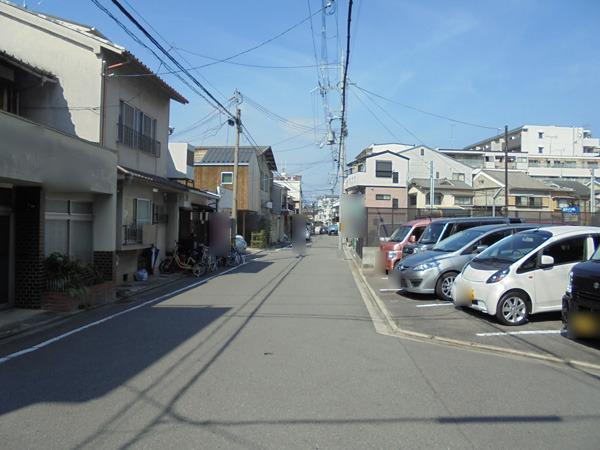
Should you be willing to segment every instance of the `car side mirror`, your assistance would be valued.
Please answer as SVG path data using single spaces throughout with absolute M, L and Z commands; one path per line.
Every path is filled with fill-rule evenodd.
M 489 247 L 486 245 L 480 245 L 476 247 L 475 252 L 477 254 L 481 253 L 482 252 Z
M 555 261 L 553 257 L 549 255 L 543 255 L 541 256 L 540 267 L 543 268 L 549 268 L 553 266 L 554 266 Z

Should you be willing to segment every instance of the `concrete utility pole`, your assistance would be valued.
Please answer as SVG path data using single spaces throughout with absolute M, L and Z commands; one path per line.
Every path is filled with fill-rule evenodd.
M 505 212 L 505 216 L 508 217 L 508 200 L 509 196 L 508 173 L 508 127 L 509 126 L 505 125 L 505 131 L 504 135 L 505 139 L 504 166 L 504 174 L 505 196 L 505 206 L 504 204 Z
M 233 222 L 232 235 L 233 240 L 237 234 L 237 191 L 238 177 L 239 155 L 239 146 L 241 130 L 241 111 L 239 107 L 239 93 L 236 89 L 234 96 L 237 105 L 236 110 L 236 117 L 235 121 L 236 133 L 236 138 L 234 150 L 234 162 L 233 171 L 232 190 L 233 188 L 232 197 L 232 204 L 231 217 Z
M 430 203 L 430 209 L 433 209 L 435 202 L 434 200 L 435 196 L 435 186 L 434 169 L 434 165 L 433 160 L 431 160 L 429 166 L 430 164 L 430 200 L 429 205 Z
M 591 168 L 591 175 L 590 196 L 590 210 L 592 214 L 596 213 L 595 184 L 595 168 Z

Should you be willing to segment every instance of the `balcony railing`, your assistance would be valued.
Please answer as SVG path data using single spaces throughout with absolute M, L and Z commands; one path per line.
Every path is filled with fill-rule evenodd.
M 121 122 L 117 123 L 118 131 L 118 142 L 131 148 L 133 148 L 152 155 L 159 158 L 161 153 L 161 143 L 158 141 L 150 137 L 145 135 Z
M 123 243 L 124 245 L 141 244 L 143 241 L 143 228 L 139 225 L 133 224 L 131 225 L 123 225 L 122 229 Z

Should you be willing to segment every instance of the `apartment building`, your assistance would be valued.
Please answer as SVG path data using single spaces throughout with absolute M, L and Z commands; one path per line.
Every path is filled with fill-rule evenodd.
M 600 139 L 592 137 L 591 131 L 580 127 L 568 127 L 537 125 L 524 125 L 508 132 L 508 167 L 512 170 L 522 170 L 532 177 L 579 179 L 591 177 L 591 170 L 600 167 Z M 505 135 L 501 133 L 494 136 L 467 146 L 462 149 L 440 149 L 440 151 L 469 166 L 481 169 L 499 169 L 504 167 L 504 149 Z
M 431 193 L 431 179 L 427 178 L 413 178 L 411 181 L 408 196 L 408 208 L 447 209 L 470 209 L 473 205 L 473 187 L 464 181 L 459 180 L 439 179 L 435 179 L 433 183 L 433 199 Z
M 339 196 L 329 195 L 327 196 L 321 196 L 317 198 L 316 205 L 316 209 L 315 222 L 320 222 L 326 225 L 330 225 L 337 221 L 337 214 L 336 209 L 334 205 L 339 202 Z
M 286 188 L 289 196 L 290 196 L 294 203 L 294 212 L 297 214 L 302 214 L 303 210 L 302 207 L 303 203 L 302 182 L 302 176 L 298 175 L 289 175 L 284 172 L 280 175 L 273 178 L 274 183 Z

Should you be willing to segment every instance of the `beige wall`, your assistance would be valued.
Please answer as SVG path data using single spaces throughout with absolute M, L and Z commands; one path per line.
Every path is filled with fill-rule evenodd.
M 366 207 L 382 207 L 391 208 L 393 203 L 393 198 L 398 199 L 398 208 L 405 208 L 407 205 L 407 189 L 403 187 L 394 188 L 386 187 L 365 187 L 365 194 L 364 198 Z M 376 194 L 391 195 L 391 200 L 376 200 Z
M 59 84 L 45 91 L 49 93 L 44 97 L 27 98 L 26 93 L 22 100 L 24 106 L 30 102 L 37 106 L 45 106 L 49 108 L 23 109 L 23 114 L 35 121 L 98 143 L 100 132 L 100 116 L 97 109 L 101 104 L 101 84 L 102 60 L 99 55 L 100 50 L 99 43 L 63 26 L 52 23 L 35 15 L 4 3 L 0 3 L 0 11 L 1 49 L 28 63 L 52 73 L 59 79 Z M 74 106 L 79 109 L 69 109 Z M 85 110 L 80 107 L 90 107 Z

